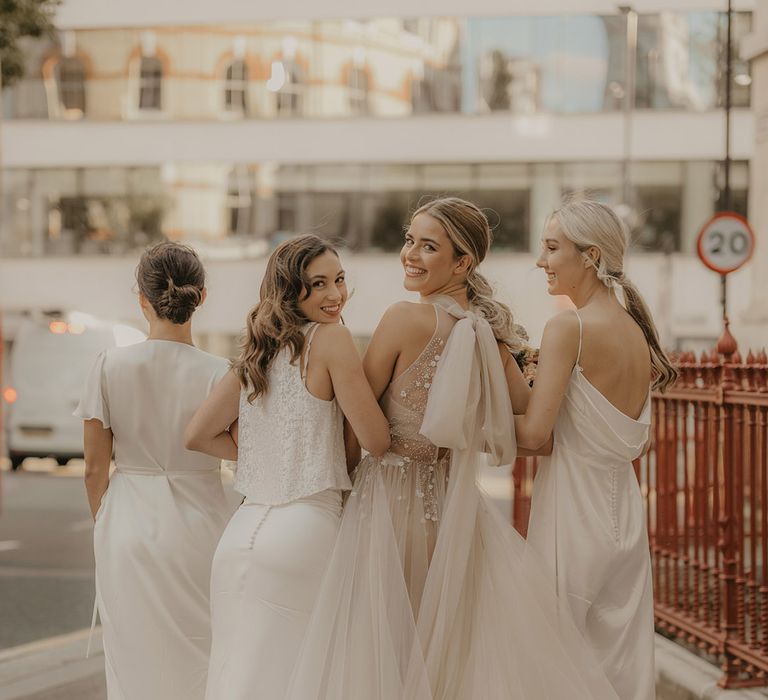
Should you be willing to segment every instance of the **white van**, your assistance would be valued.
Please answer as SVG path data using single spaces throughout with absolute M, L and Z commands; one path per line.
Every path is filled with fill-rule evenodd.
M 86 377 L 98 353 L 103 350 L 118 345 L 127 345 L 144 340 L 144 334 L 132 327 L 98 320 L 85 314 L 74 312 L 69 314 L 24 321 L 19 327 L 9 357 L 9 382 L 3 390 L 7 436 L 6 442 L 13 471 L 18 469 L 26 457 L 54 457 L 61 466 L 70 459 L 83 456 L 82 437 L 82 422 L 72 415 L 79 401 Z

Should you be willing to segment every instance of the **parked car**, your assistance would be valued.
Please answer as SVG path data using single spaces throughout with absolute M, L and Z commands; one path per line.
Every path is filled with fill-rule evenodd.
M 6 439 L 12 470 L 18 469 L 26 457 L 54 457 L 60 466 L 66 464 L 70 458 L 83 457 L 82 422 L 72 415 L 78 403 L 85 380 L 98 352 L 117 345 L 127 345 L 144 340 L 144 334 L 130 326 L 97 320 L 84 314 L 74 313 L 25 321 L 19 328 L 9 356 L 9 384 L 4 388 Z

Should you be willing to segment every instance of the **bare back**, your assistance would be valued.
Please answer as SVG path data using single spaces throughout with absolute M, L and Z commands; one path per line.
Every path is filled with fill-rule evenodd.
M 588 305 L 578 311 L 583 327 L 579 364 L 583 371 L 583 376 L 617 409 L 631 418 L 637 418 L 643 409 L 648 395 L 648 388 L 652 378 L 650 353 L 643 331 L 630 315 L 618 303 L 607 306 L 602 304 Z

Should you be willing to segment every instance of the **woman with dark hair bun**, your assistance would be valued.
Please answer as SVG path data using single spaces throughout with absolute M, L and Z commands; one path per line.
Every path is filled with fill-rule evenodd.
M 210 644 L 209 583 L 213 553 L 230 513 L 221 484 L 219 459 L 184 449 L 183 432 L 193 413 L 228 370 L 228 361 L 195 348 L 192 341 L 192 313 L 206 298 L 204 266 L 191 248 L 175 243 L 162 243 L 144 251 L 136 271 L 140 307 L 149 324 L 149 337 L 145 342 L 102 352 L 94 364 L 75 415 L 84 420 L 85 482 L 90 508 L 95 520 L 94 535 L 97 600 L 102 626 L 109 700 L 202 700 L 205 690 Z M 109 470 L 113 449 L 116 468 L 110 477 Z M 236 446 L 227 432 L 232 454 Z

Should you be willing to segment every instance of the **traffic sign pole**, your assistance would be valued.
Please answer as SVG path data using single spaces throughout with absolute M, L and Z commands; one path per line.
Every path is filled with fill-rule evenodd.
M 715 215 L 702 227 L 697 240 L 697 253 L 703 264 L 720 275 L 721 281 L 721 301 L 724 332 L 718 344 L 718 351 L 727 357 L 736 352 L 736 343 L 728 329 L 729 324 L 727 309 L 727 275 L 745 265 L 753 255 L 755 244 L 755 236 L 747 220 L 736 212 L 726 211 Z

